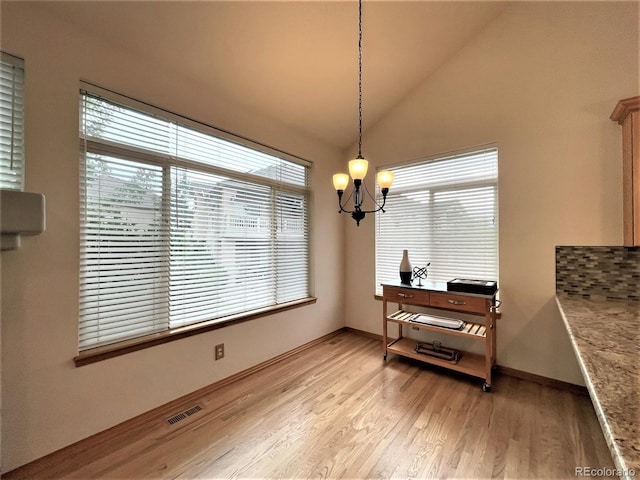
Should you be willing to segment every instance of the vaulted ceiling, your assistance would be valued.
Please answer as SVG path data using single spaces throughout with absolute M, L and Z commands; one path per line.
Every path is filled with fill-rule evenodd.
M 358 1 L 236 1 L 216 1 L 106 1 L 49 1 L 35 4 L 54 15 L 164 68 L 177 70 L 183 75 L 210 88 L 211 93 L 276 119 L 340 149 L 345 149 L 357 142 L 357 73 Z M 427 1 L 365 1 L 363 5 L 363 125 L 365 132 L 448 59 L 469 42 L 506 7 L 504 2 Z

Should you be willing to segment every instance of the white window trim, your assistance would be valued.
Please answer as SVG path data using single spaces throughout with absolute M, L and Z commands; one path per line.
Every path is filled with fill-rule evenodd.
M 3 51 L 0 54 L 0 59 L 3 64 L 13 67 L 11 94 L 10 107 L 12 117 L 8 123 L 11 126 L 9 131 L 3 131 L 3 139 L 5 134 L 9 137 L 8 141 L 10 144 L 10 152 L 7 157 L 2 158 L 2 169 L 17 170 L 19 177 L 14 181 L 7 182 L 1 181 L 0 188 L 23 191 L 25 183 L 25 165 L 24 142 L 24 79 L 25 75 L 24 60 Z M 19 94 L 16 99 L 16 90 Z M 20 83 L 15 83 L 17 78 Z M 13 150 L 17 147 L 18 151 Z
M 130 108 L 157 115 L 163 118 L 211 135 L 303 166 L 307 172 L 307 182 L 306 187 L 284 184 L 277 180 L 256 176 L 253 180 L 260 185 L 276 187 L 278 192 L 301 194 L 307 197 L 307 281 L 309 297 L 248 311 L 244 313 L 178 328 L 172 328 L 159 336 L 165 339 L 174 339 L 192 334 L 196 330 L 208 331 L 228 322 L 235 323 L 267 314 L 315 302 L 315 298 L 310 297 L 313 286 L 311 280 L 312 273 L 311 256 L 311 190 L 311 162 L 281 151 L 182 116 L 138 101 L 83 81 L 80 90 L 95 96 L 101 97 L 108 101 L 118 103 Z M 97 153 L 137 158 L 147 164 L 161 165 L 165 168 L 182 167 L 214 174 L 223 174 L 227 177 L 245 181 L 251 180 L 251 175 L 237 173 L 210 165 L 206 165 L 186 159 L 173 158 L 169 160 L 162 155 L 158 155 L 126 146 L 122 146 L 105 141 L 81 139 L 80 145 L 81 155 L 88 150 Z M 144 337 L 133 338 L 117 344 L 100 346 L 94 349 L 83 350 L 76 359 L 76 365 L 92 363 L 91 358 L 95 352 L 95 357 L 101 359 L 110 357 L 122 347 L 123 353 L 129 352 L 133 344 L 136 349 L 158 343 L 158 336 L 156 333 L 147 343 Z
M 497 144 L 488 144 L 455 151 L 427 156 L 379 167 L 378 170 L 387 170 L 396 171 L 405 167 L 412 167 L 435 162 L 459 159 L 473 155 L 481 155 L 486 153 L 495 152 L 496 158 L 496 177 L 491 180 L 468 181 L 462 180 L 456 184 L 456 188 L 494 187 L 495 223 L 495 275 L 489 275 L 493 278 L 486 278 L 486 280 L 498 280 L 499 274 L 499 206 L 498 199 L 499 195 L 497 166 L 498 148 Z M 399 281 L 399 275 L 395 274 L 392 278 L 381 278 L 380 268 L 378 264 L 379 234 L 379 222 L 384 221 L 384 216 L 395 213 L 393 209 L 393 195 L 425 190 L 419 184 L 400 191 L 392 185 L 391 191 L 387 200 L 387 213 L 377 213 L 376 218 L 375 249 L 376 253 L 376 274 L 375 295 L 382 295 L 381 282 L 394 282 Z M 429 188 L 431 199 L 434 193 L 450 191 L 454 188 L 451 183 L 444 186 L 437 186 Z M 397 263 L 399 267 L 402 256 L 402 246 L 398 245 Z M 412 262 L 412 266 L 425 266 L 425 264 L 412 260 L 411 251 L 409 251 L 409 257 Z M 433 208 L 433 202 L 429 202 L 429 209 Z M 433 222 L 428 226 L 433 229 Z M 432 280 L 427 276 L 428 281 Z

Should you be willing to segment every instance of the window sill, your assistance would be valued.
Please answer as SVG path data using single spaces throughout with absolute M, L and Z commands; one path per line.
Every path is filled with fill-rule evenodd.
M 92 349 L 84 351 L 73 359 L 76 367 L 87 365 L 154 346 L 233 325 L 288 310 L 316 303 L 317 298 L 311 297 L 257 310 L 251 312 L 234 315 L 183 327 L 107 346 Z

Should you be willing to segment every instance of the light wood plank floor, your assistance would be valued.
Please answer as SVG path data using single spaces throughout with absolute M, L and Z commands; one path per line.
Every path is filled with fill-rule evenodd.
M 495 380 L 492 393 L 483 393 L 480 380 L 427 366 L 391 355 L 389 361 L 383 362 L 380 342 L 346 332 L 342 334 L 203 397 L 197 402 L 203 410 L 170 427 L 162 417 L 128 432 L 125 438 L 114 438 L 105 445 L 96 445 L 61 462 L 52 463 L 25 475 L 31 478 L 136 479 L 192 479 L 245 478 L 276 479 L 347 478 L 351 479 L 424 478 L 538 478 L 542 479 L 575 478 L 575 467 L 614 468 L 589 398 L 502 375 Z

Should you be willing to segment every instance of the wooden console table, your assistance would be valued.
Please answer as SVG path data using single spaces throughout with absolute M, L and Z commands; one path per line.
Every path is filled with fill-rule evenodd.
M 496 296 L 464 293 L 447 291 L 446 283 L 427 282 L 422 287 L 399 284 L 383 284 L 383 351 L 385 361 L 389 352 L 408 357 L 484 379 L 483 390 L 487 392 L 491 390 L 491 380 L 492 370 L 496 363 Z M 417 340 L 403 336 L 403 326 L 408 326 L 422 330 L 463 337 L 484 343 L 484 355 L 462 351 L 459 359 L 455 362 L 416 352 Z M 402 312 L 405 305 L 411 305 L 475 315 L 478 319 L 471 321 L 465 320 L 462 329 L 450 329 L 409 320 Z M 388 322 L 398 323 L 398 336 L 394 340 L 388 337 Z M 389 302 L 398 304 L 398 311 L 389 312 L 388 307 Z

